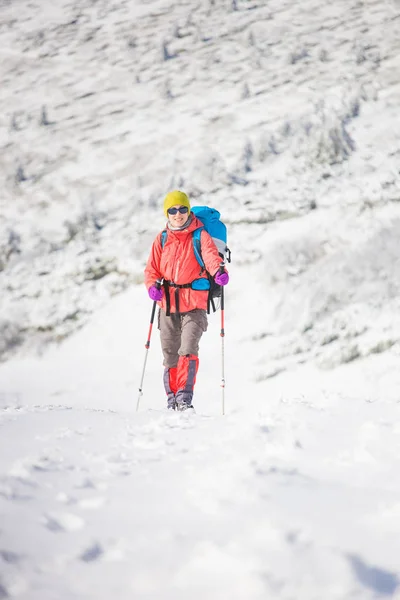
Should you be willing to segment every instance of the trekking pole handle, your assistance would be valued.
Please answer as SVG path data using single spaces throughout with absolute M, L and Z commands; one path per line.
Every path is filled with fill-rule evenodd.
M 152 330 L 155 314 L 157 303 L 158 302 L 154 301 L 153 304 L 150 321 L 150 326 L 147 340 L 145 346 L 148 349 L 150 346 L 150 341 Z M 155 284 L 157 288 L 157 289 L 161 289 L 162 281 L 161 279 L 158 279 Z

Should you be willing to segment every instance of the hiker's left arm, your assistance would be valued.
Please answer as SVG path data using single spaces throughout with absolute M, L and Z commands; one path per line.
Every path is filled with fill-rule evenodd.
M 223 260 L 219 254 L 217 247 L 211 237 L 204 229 L 201 233 L 201 247 L 202 257 L 206 268 L 209 273 L 213 276 L 219 271 L 221 263 Z

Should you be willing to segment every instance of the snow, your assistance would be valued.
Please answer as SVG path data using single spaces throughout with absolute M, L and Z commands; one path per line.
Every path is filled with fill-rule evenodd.
M 257 384 L 249 378 L 259 342 L 243 339 L 240 325 L 230 318 L 227 289 L 226 358 L 226 416 L 221 415 L 218 318 L 213 318 L 203 339 L 201 368 L 196 394 L 197 415 L 167 413 L 161 383 L 161 361 L 157 331 L 153 333 L 139 412 L 135 412 L 147 330 L 144 316 L 150 307 L 142 289 L 134 288 L 117 297 L 95 315 L 88 326 L 42 357 L 7 361 L 1 368 L 2 406 L 1 498 L 2 514 L 1 538 L 3 584 L 9 595 L 24 598 L 106 598 L 113 594 L 121 598 L 225 598 L 327 598 L 397 596 L 400 513 L 398 467 L 400 432 L 397 416 L 399 375 L 394 363 L 389 380 L 378 358 L 358 367 L 347 365 L 324 377 L 310 366 Z M 374 370 L 383 380 L 371 377 Z
M 399 194 L 400 123 L 398 115 L 399 5 L 395 2 L 238 2 L 95 1 L 36 3 L 21 0 L 0 5 L 1 64 L 0 137 L 3 180 L 0 207 L 0 598 L 31 600 L 105 599 L 325 600 L 400 598 L 400 447 Z M 195 204 L 216 205 L 227 224 L 232 257 L 225 313 L 225 416 L 222 412 L 220 312 L 209 316 L 209 329 L 202 339 L 194 415 L 166 412 L 158 331 L 154 326 L 140 402 L 136 412 L 151 310 L 143 284 L 143 267 L 154 236 L 164 225 L 161 203 L 166 190 L 182 186 Z

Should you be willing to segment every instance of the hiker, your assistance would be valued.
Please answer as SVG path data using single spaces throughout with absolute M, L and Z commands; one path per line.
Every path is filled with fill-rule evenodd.
M 229 277 L 217 248 L 209 233 L 203 229 L 200 234 L 201 254 L 205 267 L 201 268 L 195 254 L 193 242 L 193 232 L 204 224 L 192 213 L 188 196 L 182 191 L 176 190 L 167 194 L 164 200 L 164 213 L 168 220 L 164 231 L 159 233 L 154 241 L 145 270 L 145 283 L 150 298 L 159 304 L 158 324 L 164 361 L 164 385 L 167 396 L 168 408 L 179 410 L 193 409 L 192 402 L 194 387 L 199 364 L 198 354 L 200 337 L 207 330 L 208 272 L 214 279 L 216 284 L 223 286 L 228 283 Z

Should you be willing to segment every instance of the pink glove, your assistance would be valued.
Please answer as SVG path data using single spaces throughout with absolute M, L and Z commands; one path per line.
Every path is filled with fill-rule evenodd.
M 150 298 L 154 301 L 161 301 L 163 297 L 163 291 L 162 289 L 158 289 L 156 285 L 153 285 L 149 288 L 148 293 Z
M 216 284 L 223 286 L 227 285 L 229 281 L 229 276 L 227 272 L 221 272 L 223 273 L 217 272 L 214 279 L 215 279 Z

